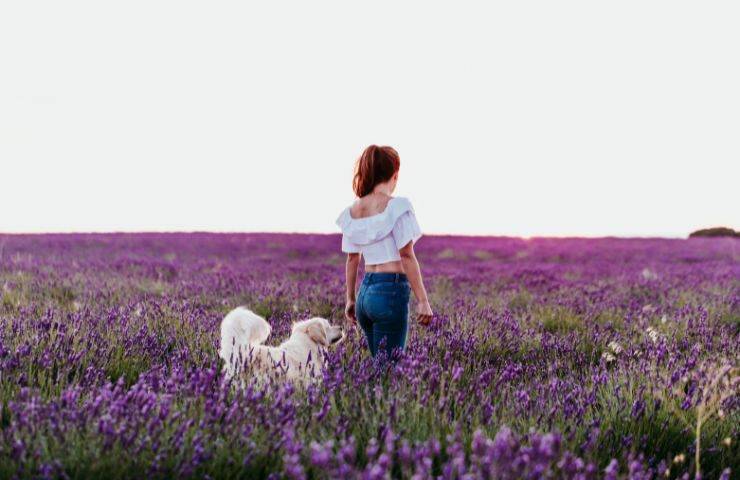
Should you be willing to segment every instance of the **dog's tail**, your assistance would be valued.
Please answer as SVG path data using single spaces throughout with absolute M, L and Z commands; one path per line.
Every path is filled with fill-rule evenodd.
M 219 355 L 225 362 L 225 371 L 229 377 L 238 371 L 240 365 L 249 357 L 250 346 L 262 344 L 269 336 L 271 332 L 271 327 L 263 318 L 244 307 L 238 307 L 225 316 L 221 324 L 221 342 Z

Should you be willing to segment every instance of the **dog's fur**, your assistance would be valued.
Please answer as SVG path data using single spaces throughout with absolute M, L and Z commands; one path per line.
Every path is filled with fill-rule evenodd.
M 322 367 L 321 348 L 325 348 L 337 343 L 344 337 L 341 327 L 330 325 L 326 319 L 315 317 L 295 323 L 289 339 L 276 347 L 263 345 L 271 333 L 271 327 L 263 318 L 244 307 L 238 307 L 225 316 L 221 324 L 221 344 L 219 355 L 225 362 L 224 370 L 228 378 L 248 371 L 261 378 L 284 374 L 287 379 L 292 381 L 299 380 L 305 381 L 318 374 Z

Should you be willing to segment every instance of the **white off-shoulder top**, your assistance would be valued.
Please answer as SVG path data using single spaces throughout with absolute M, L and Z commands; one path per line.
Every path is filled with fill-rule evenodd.
M 351 207 L 345 208 L 335 222 L 342 229 L 342 251 L 346 253 L 361 253 L 365 260 L 365 265 L 375 265 L 400 260 L 399 250 L 410 242 L 416 242 L 422 234 L 410 201 L 403 197 L 394 197 L 388 203 L 385 210 L 379 214 L 357 219 L 351 217 L 350 211 Z

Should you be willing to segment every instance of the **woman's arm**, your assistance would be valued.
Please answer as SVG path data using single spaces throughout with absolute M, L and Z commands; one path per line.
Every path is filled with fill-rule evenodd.
M 417 310 L 417 315 L 419 322 L 423 325 L 427 325 L 430 321 L 433 314 L 429 302 L 417 259 L 413 247 L 413 241 L 411 241 L 400 249 L 399 252 L 404 270 L 409 280 L 410 284 L 418 303 Z
M 345 318 L 350 321 L 356 321 L 355 309 L 356 291 L 356 284 L 358 269 L 360 261 L 360 253 L 348 253 L 346 261 L 346 297 Z

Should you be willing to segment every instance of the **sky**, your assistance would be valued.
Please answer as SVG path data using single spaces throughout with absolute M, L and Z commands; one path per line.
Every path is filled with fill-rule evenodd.
M 394 145 L 402 157 L 397 194 L 411 199 L 424 233 L 531 236 L 684 236 L 694 229 L 718 225 L 740 228 L 738 181 L 740 174 L 740 2 L 665 1 L 367 2 L 330 1 L 230 2 L 146 1 L 0 2 L 0 232 L 145 231 L 249 231 L 336 232 L 335 218 L 354 198 L 351 187 L 354 161 L 368 144 Z

